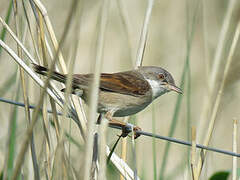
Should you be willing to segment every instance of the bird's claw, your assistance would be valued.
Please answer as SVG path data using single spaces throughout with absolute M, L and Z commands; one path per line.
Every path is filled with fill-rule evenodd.
M 122 127 L 122 132 L 121 136 L 124 137 L 128 136 L 128 135 L 132 130 L 133 128 L 134 135 L 134 139 L 136 139 L 141 135 L 137 133 L 137 131 L 141 131 L 142 129 L 141 128 L 137 126 L 133 126 L 132 124 L 128 123 L 126 125 Z

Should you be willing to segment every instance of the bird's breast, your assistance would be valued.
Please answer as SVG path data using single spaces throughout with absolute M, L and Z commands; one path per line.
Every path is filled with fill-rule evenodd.
M 129 95 L 116 93 L 112 92 L 101 91 L 100 90 L 99 95 L 98 112 L 100 113 L 102 112 L 115 111 L 114 116 L 116 117 L 120 117 L 132 115 L 142 110 L 151 103 L 152 100 L 151 93 L 141 96 L 137 96 L 137 97 Z

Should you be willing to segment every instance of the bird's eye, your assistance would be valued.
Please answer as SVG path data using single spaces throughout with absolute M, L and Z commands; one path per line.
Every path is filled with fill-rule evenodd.
M 158 74 L 159 79 L 165 79 L 165 76 L 162 74 Z

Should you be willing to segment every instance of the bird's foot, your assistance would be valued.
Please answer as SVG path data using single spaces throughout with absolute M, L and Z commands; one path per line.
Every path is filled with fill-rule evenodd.
M 122 129 L 122 134 L 119 136 L 124 137 L 128 136 L 128 134 L 132 132 L 132 128 L 133 129 L 134 135 L 134 139 L 138 138 L 141 135 L 137 132 L 143 130 L 140 127 L 136 126 L 132 125 L 134 124 L 127 123 L 120 121 L 117 120 L 112 118 L 112 114 L 111 112 L 107 112 L 105 115 L 105 119 L 106 117 L 109 121 L 109 126 L 121 127 Z M 101 123 L 102 115 L 103 114 L 100 114 L 97 121 L 97 124 L 100 124 Z
M 124 126 L 122 126 L 122 132 L 121 136 L 124 137 L 128 136 L 129 133 L 132 132 L 133 129 L 134 135 L 134 139 L 136 139 L 141 135 L 137 132 L 142 130 L 140 127 L 136 126 L 135 126 L 132 124 L 128 123 Z

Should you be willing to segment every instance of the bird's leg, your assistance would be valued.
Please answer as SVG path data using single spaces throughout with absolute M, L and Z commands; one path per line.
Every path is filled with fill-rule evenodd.
M 113 115 L 115 111 L 110 111 L 105 114 L 105 118 L 109 120 L 109 126 L 121 127 L 122 130 L 122 134 L 121 134 L 111 150 L 107 160 L 108 164 L 114 151 L 117 146 L 118 143 L 121 137 L 125 137 L 129 135 L 128 134 L 132 131 L 132 126 L 133 126 L 134 136 L 135 139 L 140 136 L 140 135 L 136 133 L 139 130 L 141 130 L 141 128 L 136 126 L 131 125 L 132 124 L 122 122 L 115 119 L 113 119 Z M 98 118 L 97 120 L 97 124 L 100 124 L 102 119 L 103 115 L 104 114 L 100 113 Z
M 105 118 L 109 120 L 109 126 L 115 126 L 120 127 L 122 128 L 122 132 L 121 136 L 124 137 L 126 137 L 132 130 L 132 126 L 133 126 L 134 136 L 135 139 L 140 136 L 140 135 L 135 132 L 142 130 L 141 129 L 141 128 L 137 126 L 134 126 L 131 124 L 127 123 L 114 119 L 113 120 L 113 115 L 115 111 L 110 111 L 105 114 Z M 101 120 L 101 114 L 98 119 L 98 121 L 100 117 Z
M 125 137 L 131 132 L 132 132 L 133 129 L 134 135 L 134 139 L 136 139 L 141 135 L 137 133 L 137 131 L 141 131 L 142 129 L 138 126 L 134 126 L 134 125 L 129 123 L 125 123 L 125 126 L 122 127 L 122 135 L 120 136 Z
M 100 113 L 97 120 L 97 124 L 100 124 L 102 119 L 103 115 L 105 116 L 105 118 L 109 120 L 109 125 L 120 127 L 122 128 L 123 127 L 127 124 L 126 123 L 119 121 L 115 119 L 114 120 L 112 116 L 114 112 L 108 111 L 110 112 L 108 112 L 104 115 L 105 114 Z

